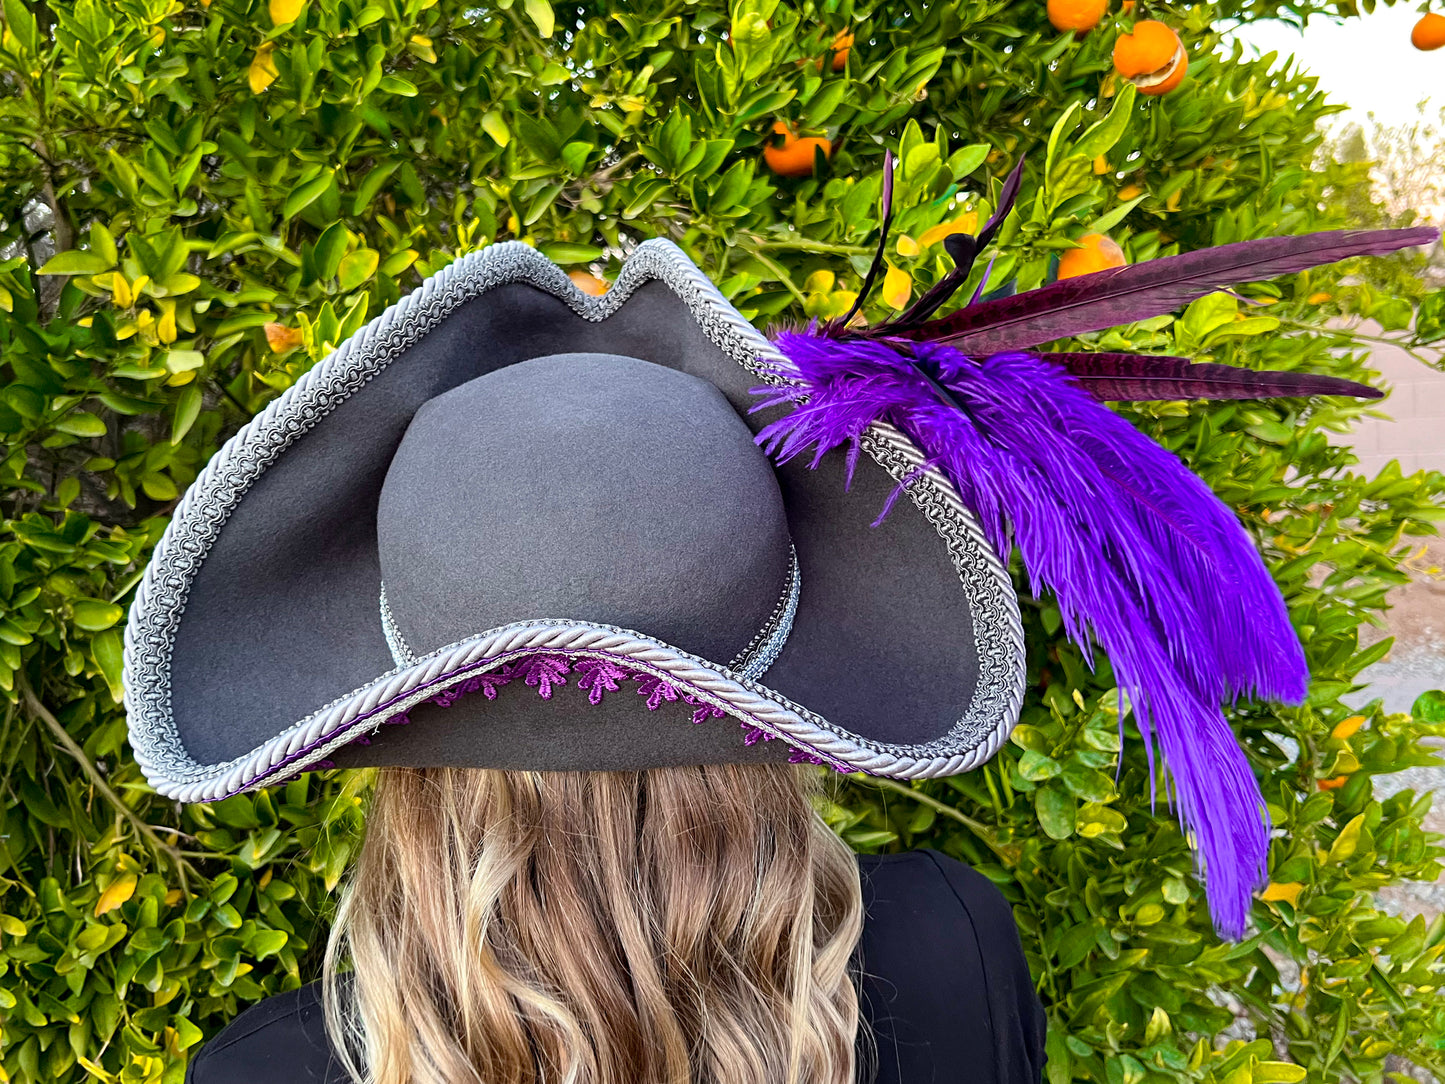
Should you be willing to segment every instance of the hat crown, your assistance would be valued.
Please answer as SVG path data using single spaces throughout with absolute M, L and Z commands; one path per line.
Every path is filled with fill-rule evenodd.
M 637 358 L 603 354 L 564 354 L 532 359 L 485 374 L 429 400 L 416 412 L 390 464 L 378 505 L 379 553 L 391 631 L 415 657 L 517 621 L 562 620 L 615 626 L 636 631 L 723 665 L 740 656 L 767 624 L 789 586 L 790 546 L 784 505 L 771 464 L 726 398 L 708 381 Z

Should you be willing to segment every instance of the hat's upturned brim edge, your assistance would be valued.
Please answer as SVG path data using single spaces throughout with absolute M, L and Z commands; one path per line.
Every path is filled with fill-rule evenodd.
M 710 340 L 762 382 L 776 381 L 763 365 L 782 357 L 722 296 L 713 283 L 671 242 L 658 239 L 640 243 L 603 296 L 584 295 L 558 266 L 533 248 L 514 241 L 487 247 L 448 266 L 380 314 L 246 424 L 213 456 L 178 504 L 134 596 L 125 633 L 123 681 L 131 744 L 144 775 L 160 794 L 186 803 L 218 799 L 314 766 L 334 750 L 430 696 L 522 653 L 579 650 L 624 659 L 827 761 L 876 775 L 925 779 L 970 770 L 995 755 L 1017 722 L 1024 686 L 1023 631 L 1011 578 L 952 484 L 937 469 L 919 469 L 924 456 L 901 432 L 882 422 L 871 427 L 861 441 L 863 450 L 899 482 L 908 479 L 905 492 L 943 538 L 964 587 L 976 635 L 979 680 L 965 715 L 939 739 L 912 745 L 879 744 L 827 722 L 762 684 L 632 631 L 567 621 L 513 624 L 434 652 L 412 666 L 397 668 L 311 714 L 240 758 L 214 765 L 198 764 L 184 749 L 169 711 L 170 654 L 190 585 L 226 519 L 252 483 L 296 440 L 463 302 L 499 285 L 520 281 L 547 291 L 588 321 L 604 321 L 647 281 L 662 281 L 687 305 Z

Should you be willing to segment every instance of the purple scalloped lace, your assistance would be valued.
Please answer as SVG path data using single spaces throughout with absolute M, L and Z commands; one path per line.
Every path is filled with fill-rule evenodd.
M 726 717 L 723 710 L 647 671 L 628 669 L 612 659 L 590 656 L 573 657 L 555 653 L 537 653 L 523 656 L 497 670 L 475 674 L 423 702 L 446 708 L 467 694 L 479 692 L 488 700 L 496 700 L 498 688 L 517 680 L 536 689 L 542 699 L 551 700 L 556 689 L 567 684 L 567 677 L 574 676 L 578 689 L 586 691 L 589 704 L 598 705 L 607 693 L 621 692 L 625 682 L 636 682 L 635 692 L 645 698 L 647 709 L 656 710 L 662 703 L 681 701 L 694 707 L 691 723 L 699 724 L 709 719 Z M 789 763 L 824 764 L 840 773 L 847 774 L 862 770 L 794 747 L 790 750 Z M 745 721 L 739 721 L 744 730 L 744 744 L 753 745 L 760 739 L 770 742 L 775 736 Z M 412 722 L 406 711 L 384 721 L 384 725 L 404 725 Z M 320 760 L 313 767 L 320 769 L 336 767 L 332 760 Z M 357 744 L 370 745 L 370 738 L 363 735 L 354 740 Z

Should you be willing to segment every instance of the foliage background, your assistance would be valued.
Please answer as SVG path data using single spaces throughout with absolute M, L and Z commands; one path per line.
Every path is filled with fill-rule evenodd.
M 1247 237 L 1324 228 L 1347 220 L 1336 193 L 1362 184 L 1364 164 L 1311 166 L 1327 104 L 1310 81 L 1276 62 L 1221 50 L 1213 22 L 1311 11 L 1314 0 L 1148 6 L 1181 29 L 1192 55 L 1189 80 L 1166 99 L 1139 102 L 1109 76 L 1114 20 L 1080 39 L 1053 32 L 1036 0 L 803 0 L 639 0 L 623 5 L 427 0 L 80 0 L 65 4 L 4 0 L 0 53 L 0 411 L 4 500 L 0 547 L 0 801 L 0 1070 L 13 1081 L 180 1081 L 188 1052 L 248 1003 L 314 977 L 332 892 L 352 853 L 366 775 L 312 774 L 262 793 L 184 809 L 154 797 L 127 756 L 119 683 L 123 608 L 175 499 L 227 435 L 369 318 L 463 251 L 519 236 L 566 265 L 607 275 L 638 238 L 670 235 L 760 324 L 846 308 L 874 242 L 883 147 L 901 151 L 893 294 L 921 289 L 947 267 L 936 227 L 986 214 L 1002 174 L 1027 151 L 1025 198 L 1005 229 L 994 281 L 1036 286 L 1073 236 L 1107 228 L 1135 260 Z M 1051 1018 L 1049 1082 L 1376 1080 L 1407 1063 L 1442 1071 L 1445 1018 L 1438 998 L 1445 925 L 1375 911 L 1372 891 L 1402 878 L 1437 878 L 1442 848 L 1419 826 L 1429 796 L 1372 797 L 1372 778 L 1427 759 L 1423 740 L 1441 731 L 1445 699 L 1425 697 L 1413 717 L 1347 709 L 1339 700 L 1384 646 L 1360 650 L 1356 630 L 1379 613 L 1413 536 L 1431 532 L 1445 477 L 1351 474 L 1349 452 L 1326 442 L 1360 406 L 1283 400 L 1208 407 L 1148 404 L 1131 416 L 1195 467 L 1253 530 L 1288 597 L 1316 679 L 1304 708 L 1243 704 L 1233 711 L 1279 825 L 1255 936 L 1235 946 L 1214 939 L 1185 843 L 1167 809 L 1150 810 L 1144 752 L 1129 730 L 1121 743 L 1107 664 L 1092 673 L 1063 639 L 1050 602 L 1027 604 L 1032 687 L 1014 744 L 981 771 L 915 785 L 846 780 L 825 815 L 861 851 L 932 845 L 977 864 L 1010 895 Z M 1441 334 L 1442 306 L 1405 261 L 1319 271 L 1244 291 L 1264 306 L 1217 294 L 1180 315 L 1088 337 L 1088 345 L 1190 352 L 1228 362 L 1367 376 L 1363 353 L 1323 321 L 1342 312 L 1373 317 L 1422 343 Z M 779 180 L 761 165 L 762 140 L 778 116 L 828 133 L 835 153 L 819 178 Z M 844 71 L 815 63 L 844 26 L 857 34 Z

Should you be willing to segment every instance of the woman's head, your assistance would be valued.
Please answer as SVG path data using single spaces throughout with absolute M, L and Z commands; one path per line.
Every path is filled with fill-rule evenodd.
M 817 770 L 806 766 L 720 764 L 630 771 L 540 772 L 481 769 L 380 769 L 368 819 L 367 837 L 340 908 L 326 967 L 328 1025 L 339 1050 L 346 1035 L 375 1084 L 792 1084 L 852 1084 L 859 1014 L 854 974 L 848 966 L 863 925 L 859 872 L 852 852 L 824 823 L 811 802 L 822 783 Z M 339 987 L 336 966 L 349 956 L 355 982 Z

